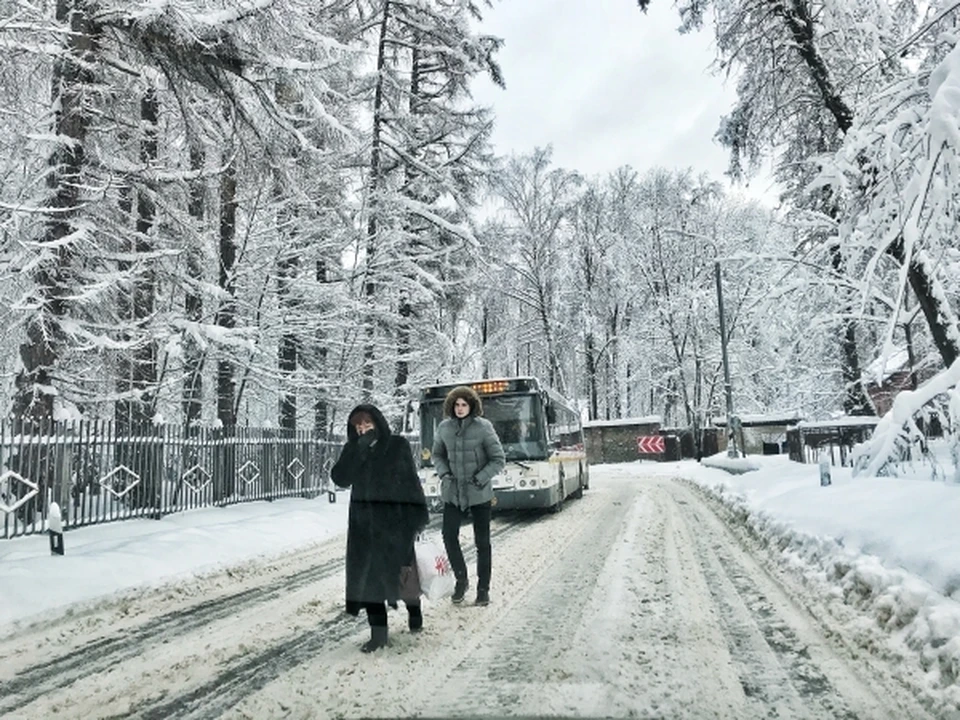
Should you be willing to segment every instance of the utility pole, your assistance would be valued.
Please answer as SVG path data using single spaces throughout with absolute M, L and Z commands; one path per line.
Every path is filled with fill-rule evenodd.
M 725 317 L 722 293 L 720 261 L 715 259 L 715 277 L 717 293 L 723 367 L 724 372 L 727 418 L 727 431 L 728 435 L 727 454 L 730 458 L 738 457 L 736 442 L 736 434 L 733 426 L 734 420 L 732 394 L 727 347 L 727 336 L 725 324 Z

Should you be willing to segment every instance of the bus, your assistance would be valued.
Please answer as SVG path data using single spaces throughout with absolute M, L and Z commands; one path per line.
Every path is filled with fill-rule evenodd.
M 589 485 L 589 475 L 580 416 L 564 398 L 542 385 L 534 377 L 510 377 L 434 385 L 421 389 L 419 397 L 419 421 L 421 456 L 421 480 L 430 509 L 434 512 L 442 511 L 440 484 L 431 460 L 435 429 L 443 419 L 443 405 L 448 391 L 463 384 L 474 389 L 481 399 L 484 417 L 492 423 L 501 441 L 507 461 L 504 470 L 493 479 L 493 511 L 521 509 L 548 509 L 556 513 L 568 497 L 580 498 Z

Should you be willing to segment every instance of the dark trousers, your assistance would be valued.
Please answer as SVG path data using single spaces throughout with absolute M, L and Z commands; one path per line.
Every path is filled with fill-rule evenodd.
M 365 603 L 368 621 L 371 627 L 387 627 L 387 607 L 383 601 L 378 603 Z
M 470 513 L 472 520 L 477 557 L 478 591 L 489 591 L 491 575 L 492 555 L 490 537 L 491 503 L 487 503 L 471 506 Z M 443 516 L 443 528 L 442 532 L 445 548 L 456 578 L 461 581 L 467 578 L 467 570 L 459 539 L 459 530 L 465 514 L 455 505 L 445 502 Z
M 385 603 L 366 603 L 365 606 L 367 614 L 368 622 L 371 627 L 386 627 L 388 623 L 387 616 L 387 608 Z M 422 613 L 420 601 L 414 602 L 405 602 L 408 612 L 411 617 L 420 617 Z

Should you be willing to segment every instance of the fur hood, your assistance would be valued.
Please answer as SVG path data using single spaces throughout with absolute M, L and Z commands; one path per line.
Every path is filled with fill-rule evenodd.
M 385 440 L 389 438 L 391 434 L 391 429 L 389 424 L 380 410 L 372 404 L 360 404 L 353 409 L 348 416 L 347 425 L 347 435 L 349 440 L 353 440 L 357 439 L 358 435 L 350 420 L 358 413 L 364 412 L 368 414 L 372 417 L 377 433 L 377 439 L 381 440 Z
M 470 412 L 468 417 L 480 417 L 483 415 L 482 402 L 479 396 L 471 387 L 465 386 L 458 386 L 449 391 L 444 401 L 443 411 L 444 417 L 455 417 L 453 410 L 456 400 L 462 398 L 466 400 L 470 406 Z

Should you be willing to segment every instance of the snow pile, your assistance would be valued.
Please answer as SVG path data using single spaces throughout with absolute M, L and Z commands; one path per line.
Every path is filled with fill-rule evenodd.
M 870 617 L 892 639 L 892 651 L 917 658 L 929 690 L 942 699 L 946 707 L 960 708 L 960 522 L 960 486 L 920 480 L 852 477 L 849 468 L 833 468 L 834 486 L 820 487 L 818 466 L 794 463 L 781 456 L 751 458 L 760 470 L 736 476 L 689 462 L 663 464 L 656 473 L 683 477 L 707 491 L 766 546 L 781 553 L 783 566 L 798 574 L 817 591 L 827 586 L 829 594 Z
M 960 706 L 960 602 L 942 594 L 929 583 L 905 570 L 886 566 L 879 557 L 846 549 L 841 540 L 814 537 L 794 530 L 787 524 L 765 513 L 752 511 L 744 498 L 721 487 L 714 493 L 730 510 L 742 517 L 750 531 L 768 547 L 781 551 L 786 565 L 805 574 L 807 580 L 819 585 L 825 581 L 834 587 L 837 595 L 847 604 L 872 617 L 881 628 L 918 658 L 929 688 L 942 693 L 947 703 Z M 960 586 L 955 579 L 944 589 L 951 590 L 954 598 L 960 598 Z
M 724 453 L 718 453 L 718 454 L 704 458 L 700 461 L 703 466 L 720 469 L 735 474 L 750 472 L 760 469 L 760 465 L 756 462 L 754 458 L 747 457 L 737 458 L 730 458 Z

